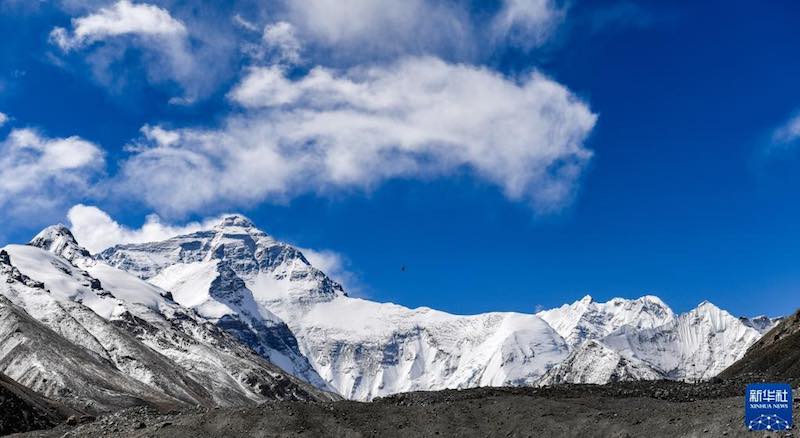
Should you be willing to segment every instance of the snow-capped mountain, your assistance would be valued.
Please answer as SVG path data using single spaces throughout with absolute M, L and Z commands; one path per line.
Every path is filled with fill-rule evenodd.
M 416 309 L 348 297 L 340 286 L 310 264 L 300 251 L 265 234 L 245 218 L 235 215 L 225 218 L 213 229 L 150 244 L 122 245 L 104 251 L 100 257 L 108 263 L 136 274 L 173 293 L 175 300 L 217 321 L 219 325 L 246 340 L 250 336 L 241 329 L 218 321 L 243 320 L 254 333 L 252 346 L 279 349 L 273 337 L 259 338 L 251 322 L 260 320 L 273 325 L 285 322 L 296 339 L 300 354 L 293 357 L 306 357 L 328 385 L 345 397 L 362 400 L 402 391 L 494 385 L 531 384 L 568 354 L 567 344 L 549 325 L 537 316 L 511 313 L 493 313 L 471 316 L 457 316 L 425 308 Z
M 657 297 L 647 296 L 634 300 L 614 299 L 605 303 L 597 303 L 587 296 L 580 301 L 537 313 L 569 341 L 572 351 L 569 358 L 541 380 L 540 384 L 563 382 L 578 383 L 604 383 L 617 379 L 630 380 L 659 377 L 680 380 L 698 380 L 712 377 L 743 356 L 748 347 L 758 340 L 762 332 L 754 328 L 750 318 L 737 318 L 707 302 L 684 314 L 677 315 Z M 768 325 L 757 317 L 758 324 Z
M 95 403 L 98 409 L 141 403 L 242 404 L 273 398 L 317 399 L 331 397 L 316 389 L 332 390 L 348 398 L 362 400 L 404 391 L 485 386 L 573 383 L 604 383 L 621 380 L 710 378 L 736 360 L 775 322 L 767 318 L 738 319 L 708 303 L 679 316 L 654 295 L 632 300 L 617 298 L 602 304 L 588 298 L 534 315 L 507 312 L 460 316 L 425 308 L 412 308 L 348 297 L 342 287 L 309 263 L 300 251 L 267 235 L 242 216 L 231 214 L 211 228 L 158 242 L 115 246 L 93 256 L 83 249 L 64 226 L 48 227 L 26 246 L 10 245 L 0 255 L 0 340 L 0 371 L 32 388 L 70 401 L 75 405 Z M 48 348 L 34 349 L 41 339 L 47 339 Z
M 252 404 L 271 399 L 321 399 L 329 396 L 286 374 L 195 313 L 174 302 L 169 293 L 134 276 L 95 260 L 75 242 L 69 230 L 58 225 L 44 230 L 27 246 L 9 245 L 0 252 L 0 371 L 43 394 L 83 409 L 106 410 L 147 402 L 158 405 L 183 404 L 211 406 Z
M 172 238 L 162 242 L 134 245 L 121 245 L 102 252 L 99 258 L 171 292 L 173 298 L 183 306 L 190 308 L 228 332 L 266 358 L 286 371 L 320 388 L 328 388 L 326 384 L 301 352 L 294 334 L 285 323 L 268 308 L 258 303 L 253 286 L 259 287 L 266 281 L 268 290 L 285 283 L 299 291 L 298 300 L 322 299 L 344 294 L 342 288 L 310 264 L 297 249 L 276 240 L 257 229 L 245 217 L 233 215 L 225 218 L 212 229 Z
M 665 325 L 651 329 L 637 330 L 627 326 L 602 339 L 606 345 L 626 356 L 639 358 L 665 374 L 669 378 L 679 380 L 694 380 L 707 379 L 715 376 L 744 355 L 748 348 L 762 336 L 760 332 L 744 324 L 737 318 L 708 302 L 703 302 L 696 308 L 679 316 Z
M 588 340 L 598 340 L 625 326 L 629 326 L 637 330 L 653 328 L 663 325 L 675 319 L 673 311 L 657 297 L 649 295 L 633 300 L 618 298 L 613 299 L 605 303 L 599 303 L 594 300 L 589 295 L 571 304 L 565 304 L 558 308 L 539 312 L 536 314 L 546 321 L 564 338 L 571 348 L 575 348 Z

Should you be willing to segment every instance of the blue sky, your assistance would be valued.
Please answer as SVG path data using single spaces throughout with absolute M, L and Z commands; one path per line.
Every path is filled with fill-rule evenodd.
M 656 294 L 680 312 L 707 299 L 736 314 L 786 314 L 800 306 L 800 205 L 800 107 L 799 6 L 792 2 L 656 2 L 511 0 L 486 2 L 415 0 L 403 3 L 383 1 L 236 2 L 71 0 L 44 2 L 0 1 L 0 120 L 1 242 L 22 242 L 48 223 L 73 221 L 94 245 L 148 235 L 140 229 L 149 214 L 150 237 L 232 211 L 244 212 L 268 233 L 320 253 L 348 285 L 370 298 L 465 313 L 499 310 L 533 311 L 592 295 L 598 299 Z

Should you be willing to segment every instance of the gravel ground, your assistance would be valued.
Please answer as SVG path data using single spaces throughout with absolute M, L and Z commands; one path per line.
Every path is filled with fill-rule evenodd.
M 110 436 L 117 437 L 226 437 L 241 436 L 264 437 L 540 437 L 717 437 L 794 436 L 793 431 L 776 434 L 748 433 L 743 426 L 743 397 L 738 382 L 722 382 L 691 385 L 669 382 L 640 382 L 600 386 L 590 385 L 566 385 L 549 388 L 488 388 L 402 394 L 365 403 L 347 401 L 331 402 L 272 402 L 250 409 L 201 409 L 164 413 L 146 408 L 129 409 L 77 426 L 62 425 L 50 430 L 22 435 L 30 437 Z M 800 402 L 795 399 L 795 414 L 800 410 Z

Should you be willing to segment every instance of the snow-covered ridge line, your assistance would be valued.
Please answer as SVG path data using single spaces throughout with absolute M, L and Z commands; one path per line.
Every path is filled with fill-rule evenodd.
M 242 215 L 227 216 L 210 229 L 153 243 L 121 245 L 103 251 L 97 258 L 172 292 L 176 301 L 201 313 L 274 361 L 283 359 L 271 351 L 286 355 L 282 367 L 293 373 L 304 367 L 304 359 L 310 366 L 303 377 L 312 382 L 316 376 L 345 397 L 363 400 L 396 392 L 491 385 L 525 385 L 550 380 L 570 381 L 590 376 L 599 383 L 617 378 L 652 378 L 656 376 L 679 379 L 708 378 L 732 362 L 772 324 L 761 319 L 738 319 L 706 302 L 683 315 L 676 315 L 661 299 L 649 295 L 633 300 L 618 298 L 597 304 L 591 297 L 534 315 L 503 313 L 459 316 L 424 308 L 416 309 L 348 297 L 342 288 L 309 263 L 300 251 L 267 235 Z M 596 367 L 591 358 L 599 354 L 612 361 L 601 374 L 585 367 Z M 260 324 L 289 327 L 274 336 L 260 336 Z M 543 376 L 568 358 L 570 367 L 560 367 L 558 379 Z

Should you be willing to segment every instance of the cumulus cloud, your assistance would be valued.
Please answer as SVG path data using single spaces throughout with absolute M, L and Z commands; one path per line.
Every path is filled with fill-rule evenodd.
M 104 167 L 104 154 L 100 146 L 75 136 L 66 138 L 47 138 L 33 129 L 14 129 L 0 145 L 0 207 L 7 213 L 33 213 L 44 214 L 68 200 L 86 195 L 93 190 L 92 186 Z
M 128 0 L 120 0 L 110 6 L 102 7 L 86 15 L 73 19 L 70 28 L 56 27 L 50 32 L 50 41 L 66 53 L 81 51 L 88 51 L 87 59 L 91 66 L 95 78 L 108 85 L 125 82 L 113 68 L 116 62 L 122 62 L 129 47 L 136 47 L 141 52 L 142 66 L 149 81 L 155 83 L 178 83 L 187 95 L 173 99 L 177 103 L 190 103 L 207 87 L 211 74 L 216 69 L 215 64 L 207 64 L 202 79 L 198 75 L 198 55 L 191 46 L 188 28 L 183 22 L 173 17 L 167 10 L 155 5 L 143 3 L 133 3 Z
M 152 214 L 147 216 L 145 222 L 141 228 L 133 229 L 120 224 L 104 211 L 94 206 L 79 204 L 69 209 L 67 216 L 70 228 L 79 243 L 91 252 L 96 253 L 118 244 L 151 242 L 164 240 L 168 238 L 209 228 L 219 221 L 218 217 L 205 220 L 201 222 L 193 222 L 180 226 L 176 226 L 164 223 L 158 215 Z
M 146 4 L 134 4 L 127 0 L 121 0 L 112 6 L 100 9 L 94 13 L 72 20 L 72 32 L 60 27 L 55 28 L 51 33 L 51 40 L 65 51 L 74 49 L 112 37 L 127 35 L 134 35 L 169 39 L 174 38 L 182 38 L 186 36 L 187 31 L 183 23 L 173 18 L 169 12 L 154 5 Z
M 464 169 L 499 187 L 508 198 L 527 201 L 539 212 L 555 211 L 568 202 L 583 169 L 593 153 L 583 145 L 597 118 L 587 106 L 562 86 L 537 72 L 514 80 L 480 67 L 447 63 L 432 57 L 407 58 L 390 65 L 338 72 L 317 66 L 302 78 L 290 79 L 277 67 L 254 68 L 230 94 L 230 98 L 248 111 L 230 117 L 220 129 L 184 129 L 170 131 L 169 142 L 153 137 L 122 165 L 122 185 L 162 213 L 173 216 L 209 208 L 220 209 L 266 200 L 280 200 L 308 192 L 323 193 L 351 189 L 368 190 L 391 178 L 436 177 Z
M 566 14 L 565 8 L 558 5 L 555 0 L 504 0 L 502 7 L 493 20 L 492 29 L 496 40 L 507 41 L 526 50 L 542 45 L 561 22 Z

